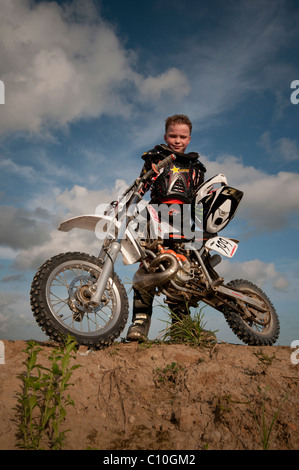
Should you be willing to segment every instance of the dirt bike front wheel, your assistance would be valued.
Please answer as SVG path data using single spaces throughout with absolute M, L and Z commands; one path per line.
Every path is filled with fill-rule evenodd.
M 235 334 L 240 339 L 246 344 L 256 346 L 263 346 L 272 345 L 278 340 L 280 329 L 279 319 L 275 309 L 270 300 L 260 288 L 251 282 L 246 280 L 238 279 L 228 283 L 227 286 L 239 291 L 254 299 L 262 301 L 266 309 L 266 312 L 261 312 L 242 301 L 238 300 L 234 301 L 234 306 L 238 306 L 239 314 L 234 310 L 226 306 L 224 310 L 224 315 L 228 324 Z
M 31 306 L 35 319 L 44 332 L 53 340 L 60 342 L 69 334 L 80 344 L 93 348 L 99 349 L 107 346 L 117 339 L 125 327 L 128 317 L 128 300 L 125 288 L 116 273 L 109 279 L 99 306 L 95 307 L 89 305 L 89 287 L 94 284 L 101 273 L 102 267 L 99 259 L 84 253 L 65 253 L 55 256 L 44 263 L 37 272 L 33 280 L 31 290 Z

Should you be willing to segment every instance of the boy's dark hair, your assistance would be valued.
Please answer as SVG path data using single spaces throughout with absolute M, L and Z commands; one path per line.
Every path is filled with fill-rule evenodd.
M 177 124 L 187 124 L 190 130 L 190 135 L 192 131 L 192 124 L 188 116 L 181 114 L 177 114 L 167 118 L 165 122 L 165 133 L 167 133 L 168 128 L 170 125 Z

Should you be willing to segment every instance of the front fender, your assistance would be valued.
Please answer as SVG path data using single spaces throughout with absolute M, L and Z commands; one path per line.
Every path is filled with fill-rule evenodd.
M 59 231 L 67 232 L 75 228 L 83 229 L 91 231 L 95 231 L 100 228 L 96 225 L 101 221 L 105 221 L 110 223 L 114 220 L 114 224 L 119 227 L 119 223 L 112 217 L 107 215 L 80 215 L 82 216 L 77 216 L 66 220 L 62 222 L 58 228 Z
M 113 217 L 106 215 L 83 215 L 68 219 L 62 222 L 57 229 L 63 232 L 68 232 L 73 229 L 76 228 L 92 231 L 94 231 L 97 238 L 104 239 L 107 235 L 109 226 L 109 232 L 112 233 L 113 226 L 119 227 L 120 223 Z M 125 237 L 122 241 L 121 246 L 121 250 L 123 257 L 124 264 L 133 264 L 140 260 L 141 256 L 138 246 L 133 235 L 127 227 L 125 233 Z

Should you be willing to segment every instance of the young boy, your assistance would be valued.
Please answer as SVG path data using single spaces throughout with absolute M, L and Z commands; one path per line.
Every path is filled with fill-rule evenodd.
M 145 153 L 142 157 L 145 162 L 141 174 L 147 172 L 151 167 L 152 163 L 156 164 L 161 160 L 173 153 L 176 155 L 176 160 L 166 166 L 162 172 L 147 183 L 144 192 L 151 190 L 151 204 L 192 204 L 198 186 L 203 182 L 205 169 L 204 165 L 198 160 L 199 156 L 196 152 L 185 153 L 187 147 L 191 140 L 192 124 L 190 120 L 187 116 L 178 114 L 167 118 L 165 124 L 165 133 L 164 138 L 166 145 L 162 144 Z M 146 340 L 149 330 L 151 321 L 154 293 L 141 291 L 134 289 L 133 311 L 132 324 L 129 328 L 126 339 L 129 341 L 139 341 Z M 179 305 L 172 307 L 172 311 L 177 314 L 185 313 L 186 308 L 185 304 Z

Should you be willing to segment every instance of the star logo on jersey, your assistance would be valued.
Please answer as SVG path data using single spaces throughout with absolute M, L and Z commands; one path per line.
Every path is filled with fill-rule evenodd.
M 189 169 L 185 169 L 177 168 L 175 165 L 171 170 L 173 173 L 174 174 L 176 173 L 189 172 Z
M 179 173 L 180 170 L 178 170 L 180 169 L 174 166 L 174 167 L 170 170 L 174 173 L 172 174 Z

